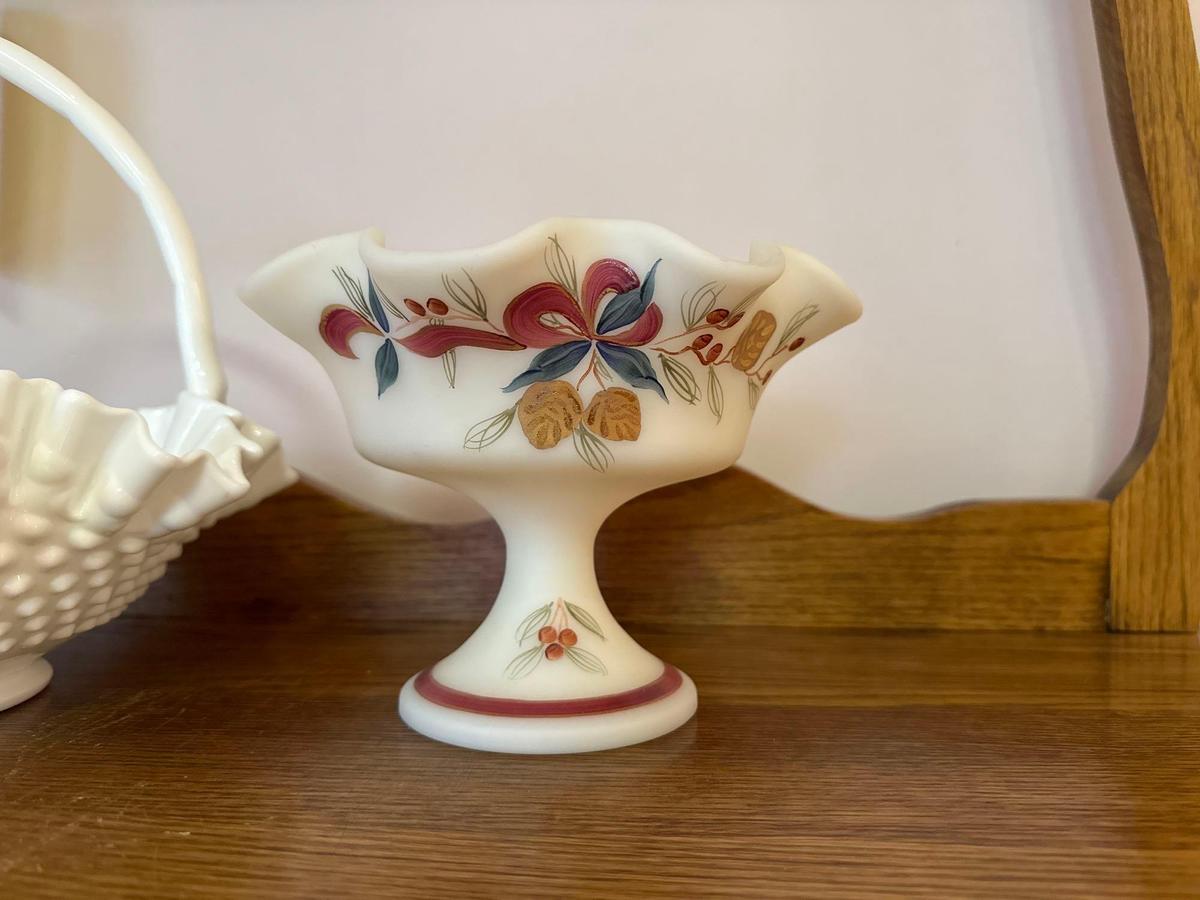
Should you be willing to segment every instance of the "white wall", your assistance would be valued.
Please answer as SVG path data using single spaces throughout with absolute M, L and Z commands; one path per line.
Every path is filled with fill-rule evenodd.
M 469 515 L 470 506 L 360 461 L 350 448 L 332 392 L 317 366 L 236 303 L 233 287 L 262 261 L 308 238 L 377 223 L 397 247 L 446 247 L 488 242 L 551 214 L 638 217 L 660 222 L 725 255 L 741 255 L 756 237 L 796 244 L 832 265 L 859 291 L 867 310 L 861 322 L 785 369 L 764 396 L 744 462 L 750 469 L 823 506 L 864 515 L 899 514 L 965 498 L 1093 495 L 1130 444 L 1139 413 L 1147 355 L 1144 293 L 1108 136 L 1087 0 L 740 0 L 523 0 L 203 2 L 199 0 L 13 0 L 3 7 L 0 30 L 59 65 L 122 119 L 156 160 L 190 218 L 208 272 L 235 404 L 283 433 L 299 468 L 343 492 L 414 515 Z M 9 89 L 4 93 L 0 161 L 0 362 L 24 374 L 49 376 L 122 405 L 164 402 L 177 384 L 166 281 L 138 206 L 84 143 Z

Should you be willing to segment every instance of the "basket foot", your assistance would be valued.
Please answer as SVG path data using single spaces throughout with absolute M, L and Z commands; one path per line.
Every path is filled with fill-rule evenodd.
M 13 707 L 32 697 L 41 691 L 50 682 L 53 672 L 51 665 L 43 657 L 33 654 L 27 654 L 0 661 L 0 711 Z

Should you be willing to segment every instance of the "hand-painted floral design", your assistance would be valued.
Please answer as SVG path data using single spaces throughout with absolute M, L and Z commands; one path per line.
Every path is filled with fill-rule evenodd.
M 662 338 L 663 313 L 655 299 L 655 277 L 662 260 L 657 260 L 641 274 L 622 261 L 608 257 L 592 262 L 579 280 L 577 264 L 554 235 L 544 249 L 548 279 L 522 290 L 505 305 L 499 325 L 492 322 L 485 294 L 468 272 L 441 278 L 445 297 L 405 298 L 394 304 L 368 273 L 366 289 L 342 267 L 333 272 L 348 303 L 326 306 L 317 328 L 326 344 L 341 357 L 358 359 L 350 340 L 365 332 L 379 339 L 374 359 L 378 396 L 382 396 L 401 376 L 397 345 L 421 357 L 440 359 L 450 389 L 456 384 L 458 347 L 513 351 L 531 348 L 540 351 L 499 390 L 509 394 L 520 392 L 517 402 L 467 429 L 463 447 L 479 451 L 501 439 L 516 420 L 532 448 L 549 451 L 570 436 L 577 455 L 594 470 L 605 472 L 614 459 L 609 443 L 638 441 L 643 427 L 641 392 L 653 395 L 649 402 L 669 402 L 668 393 L 693 406 L 703 399 L 719 424 L 725 410 L 725 388 L 718 370 L 727 365 L 746 378 L 751 410 L 784 353 L 796 352 L 806 341 L 800 329 L 820 311 L 812 303 L 796 312 L 781 329 L 772 312 L 758 309 L 743 326 L 743 319 L 760 294 L 751 294 L 730 307 L 721 303 L 727 286 L 712 281 L 683 296 L 679 309 L 684 328 L 680 333 Z M 585 400 L 582 391 L 591 380 L 595 393 Z M 704 387 L 691 367 L 696 363 L 704 373 Z
M 547 264 L 552 280 L 534 285 L 518 294 L 504 310 L 505 332 L 528 347 L 545 348 L 532 359 L 530 366 L 502 389 L 508 393 L 534 383 L 563 377 L 587 359 L 588 365 L 578 382 L 579 387 L 601 362 L 633 387 L 652 390 L 665 400 L 666 396 L 647 355 L 637 348 L 655 339 L 663 323 L 662 310 L 653 302 L 655 273 L 661 260 L 654 262 L 642 280 L 626 263 L 613 259 L 600 259 L 589 266 L 579 287 L 574 260 L 568 258 L 555 237 L 547 250 Z
M 446 302 L 438 298 L 429 298 L 425 304 L 411 298 L 404 298 L 405 313 L 381 291 L 369 275 L 366 297 L 360 282 L 340 267 L 332 271 L 351 305 L 330 305 L 323 310 L 318 329 L 326 344 L 336 353 L 351 360 L 358 358 L 348 342 L 358 333 L 371 333 L 383 339 L 375 355 L 375 365 L 379 397 L 395 383 L 399 374 L 399 363 L 395 348 L 396 343 L 418 355 L 430 358 L 442 357 L 450 387 L 454 387 L 456 362 L 453 355 L 457 347 L 470 346 L 496 350 L 522 350 L 524 346 L 490 326 L 483 294 L 468 276 L 473 292 L 470 296 L 460 282 L 442 277 L 447 291 L 463 308 L 452 312 Z M 468 320 L 472 327 L 447 323 Z M 418 330 L 405 334 L 413 325 L 421 325 Z
M 555 662 L 565 659 L 584 671 L 602 675 L 607 674 L 607 668 L 599 657 L 579 645 L 580 635 L 571 625 L 575 624 L 601 640 L 605 640 L 602 628 L 594 617 L 579 605 L 558 598 L 535 609 L 517 626 L 515 637 L 518 646 L 523 647 L 528 641 L 535 641 L 532 645 L 521 650 L 506 667 L 505 674 L 509 679 L 525 678 L 544 660 Z

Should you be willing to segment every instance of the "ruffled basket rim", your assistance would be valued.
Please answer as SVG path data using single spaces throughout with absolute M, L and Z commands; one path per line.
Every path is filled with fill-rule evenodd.
M 138 409 L 110 405 L 83 390 L 64 386 L 52 379 L 43 377 L 25 378 L 12 369 L 0 369 L 0 381 L 10 376 L 24 386 L 49 388 L 92 413 L 133 421 L 133 433 L 138 446 L 148 464 L 156 467 L 165 473 L 200 465 L 213 472 L 221 481 L 221 485 L 230 496 L 225 502 L 203 514 L 208 515 L 244 495 L 252 486 L 252 474 L 248 474 L 245 462 L 263 460 L 270 451 L 257 441 L 245 439 L 251 446 L 239 443 L 236 455 L 230 453 L 228 461 L 223 461 L 208 448 L 197 447 L 182 455 L 170 451 L 155 440 L 150 430 L 150 424 Z M 176 402 L 144 408 L 150 410 L 178 408 L 180 398 L 187 396 L 227 411 L 229 420 L 240 430 L 245 425 L 273 434 L 228 404 L 183 389 L 176 396 Z

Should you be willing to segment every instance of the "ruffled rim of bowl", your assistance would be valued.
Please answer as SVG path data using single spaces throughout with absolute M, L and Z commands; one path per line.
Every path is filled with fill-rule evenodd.
M 681 257 L 694 260 L 698 265 L 727 268 L 731 275 L 744 273 L 771 283 L 778 279 L 784 270 L 785 260 L 780 248 L 768 242 L 754 242 L 748 259 L 741 260 L 724 257 L 704 249 L 666 227 L 642 220 L 630 219 L 578 217 L 550 217 L 532 224 L 505 238 L 481 246 L 443 250 L 406 250 L 388 247 L 383 230 L 373 227 L 358 231 L 360 254 L 369 268 L 389 264 L 440 267 L 450 270 L 461 267 L 467 257 L 473 265 L 486 264 L 533 251 L 538 252 L 547 235 L 563 232 L 616 230 L 637 233 L 674 248 Z

